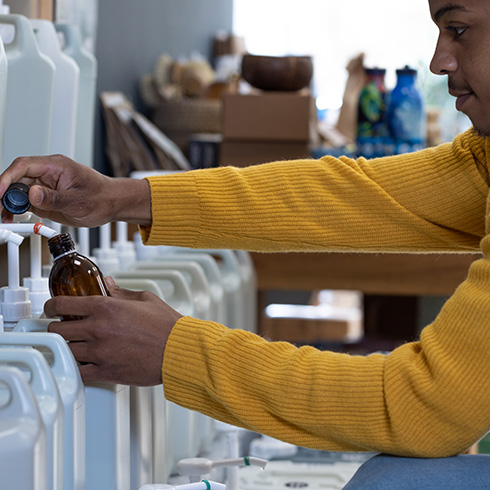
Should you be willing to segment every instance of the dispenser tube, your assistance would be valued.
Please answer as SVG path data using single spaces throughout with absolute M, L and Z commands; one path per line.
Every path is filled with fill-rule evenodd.
M 59 232 L 53 229 L 52 229 L 41 223 L 0 223 L 0 229 L 9 230 L 19 234 L 24 233 L 26 234 L 33 233 L 44 236 L 47 238 L 51 238 L 59 234 Z
M 30 263 L 31 275 L 31 279 L 38 279 L 42 277 L 42 250 L 41 237 L 34 233 L 30 237 L 30 257 L 31 265 Z
M 20 258 L 19 249 L 20 245 L 23 241 L 23 237 L 9 230 L 4 229 L 0 229 L 0 239 L 8 243 L 8 272 L 9 270 L 8 278 L 9 288 L 14 289 L 18 289 L 20 285 L 20 274 L 19 269 L 20 265 L 19 256 Z

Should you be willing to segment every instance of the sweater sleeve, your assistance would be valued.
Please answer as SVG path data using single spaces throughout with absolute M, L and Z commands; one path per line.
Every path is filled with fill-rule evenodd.
M 468 131 L 457 138 L 453 143 L 407 155 L 371 160 L 326 157 L 322 159 L 279 162 L 243 168 L 225 167 L 150 178 L 153 221 L 151 229 L 142 229 L 145 244 L 162 244 L 202 248 L 224 248 L 271 252 L 278 251 L 451 252 L 476 251 L 484 232 L 484 217 L 488 186 L 481 168 L 486 169 L 486 141 Z
M 490 430 L 490 329 L 488 320 L 490 316 L 490 237 L 483 240 L 484 258 L 473 262 L 468 277 L 446 303 L 437 319 L 423 330 L 420 341 L 403 345 L 388 355 L 375 354 L 365 357 L 322 351 L 307 346 L 299 348 L 285 342 L 269 342 L 249 332 L 228 329 L 222 325 L 184 317 L 174 327 L 165 350 L 162 371 L 165 394 L 168 399 L 191 409 L 200 411 L 214 418 L 302 446 L 326 450 L 357 451 L 376 451 L 405 456 L 426 457 L 443 457 L 461 453 Z

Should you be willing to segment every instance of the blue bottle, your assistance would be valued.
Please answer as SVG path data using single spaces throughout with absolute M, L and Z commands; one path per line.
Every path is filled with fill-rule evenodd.
M 424 106 L 421 94 L 416 85 L 417 70 L 407 67 L 397 70 L 397 84 L 391 93 L 388 111 L 388 122 L 390 130 L 395 146 L 395 154 L 399 154 L 416 151 L 425 147 L 426 134 L 426 119 Z
M 367 158 L 380 157 L 386 155 L 386 145 L 389 138 L 389 130 L 387 120 L 387 93 L 384 81 L 386 70 L 378 68 L 366 69 L 366 82 L 359 96 L 358 109 L 357 134 L 357 151 L 359 155 Z

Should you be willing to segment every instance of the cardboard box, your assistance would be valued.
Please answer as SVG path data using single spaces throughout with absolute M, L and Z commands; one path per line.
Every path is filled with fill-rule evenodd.
M 275 161 L 311 158 L 307 142 L 298 142 L 294 143 L 280 142 L 254 141 L 228 141 L 224 140 L 220 145 L 219 158 L 220 166 L 229 166 L 227 165 L 242 167 Z
M 222 123 L 222 132 L 225 140 L 279 141 L 298 142 L 308 142 L 311 134 L 310 127 L 316 123 L 316 112 L 314 100 L 308 91 L 302 92 L 261 92 L 249 95 L 230 94 L 223 96 Z

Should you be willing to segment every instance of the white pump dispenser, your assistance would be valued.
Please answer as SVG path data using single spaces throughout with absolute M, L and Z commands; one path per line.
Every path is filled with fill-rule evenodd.
M 111 247 L 111 223 L 107 223 L 99 227 L 100 239 L 100 246 L 94 249 L 93 252 L 97 264 L 103 272 L 105 276 L 111 275 L 118 270 L 120 265 L 117 251 Z
M 136 254 L 134 242 L 128 239 L 128 224 L 125 222 L 116 222 L 116 241 L 112 245 L 115 250 L 116 250 L 119 261 L 119 266 L 121 270 L 128 270 L 136 261 Z
M 31 317 L 31 304 L 28 289 L 20 286 L 19 261 L 19 247 L 23 240 L 23 237 L 7 229 L 0 229 L 0 241 L 8 242 L 8 286 L 0 288 L 0 310 L 4 318 L 4 330 L 12 330 L 17 322 L 23 319 Z
M 43 313 L 44 302 L 50 298 L 47 279 L 42 277 L 41 250 L 41 235 L 50 238 L 58 232 L 40 223 L 0 223 L 0 241 L 9 241 L 9 287 L 3 289 L 1 303 L 2 311 L 8 312 L 6 316 L 8 324 L 7 329 L 11 330 L 17 322 L 25 318 L 38 317 Z M 31 276 L 24 279 L 24 287 L 19 287 L 19 252 L 18 248 L 23 239 L 22 235 L 31 235 L 31 248 L 30 252 L 31 266 Z
M 226 490 L 226 485 L 213 481 L 203 480 L 202 482 L 198 482 L 174 486 L 166 484 L 148 484 L 143 486 L 138 490 Z

